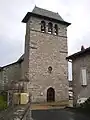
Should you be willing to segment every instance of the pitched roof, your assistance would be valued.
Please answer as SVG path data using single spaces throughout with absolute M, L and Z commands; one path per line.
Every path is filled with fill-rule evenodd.
M 11 63 L 4 66 L 0 67 L 0 71 L 1 70 L 6 67 L 8 67 L 12 65 L 20 63 L 24 61 L 24 54 L 15 62 Z
M 56 21 L 63 23 L 61 24 L 66 24 L 67 26 L 71 24 L 72 23 L 65 22 L 59 14 L 51 11 L 40 8 L 35 6 L 32 12 L 28 12 L 22 21 L 23 22 L 25 23 L 29 20 L 30 16 L 35 16 L 44 18 L 48 19 L 46 18 L 53 20 L 58 20 Z
M 24 53 L 18 60 L 17 62 L 22 62 L 24 59 Z
M 71 59 L 72 60 L 81 56 L 83 56 L 89 53 L 90 53 L 90 47 L 87 48 L 82 50 L 78 52 L 67 57 L 66 58 L 67 60 Z
M 43 15 L 48 17 L 58 19 L 56 20 L 64 21 L 61 16 L 57 13 L 47 10 L 40 8 L 39 8 L 35 6 L 35 7 L 32 12 L 33 13 L 38 14 L 43 16 Z
M 2 69 L 2 67 L 0 67 L 0 72 Z

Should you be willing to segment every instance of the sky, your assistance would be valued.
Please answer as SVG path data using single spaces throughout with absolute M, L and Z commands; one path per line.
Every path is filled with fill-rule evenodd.
M 2 66 L 16 61 L 24 52 L 25 33 L 25 23 L 23 23 L 21 22 L 27 12 L 31 12 L 35 5 L 41 8 L 47 9 L 53 11 L 53 12 L 57 12 L 61 15 L 64 20 L 71 23 L 71 25 L 67 28 L 68 44 L 68 55 L 70 55 L 80 50 L 82 44 L 86 48 L 90 46 L 90 23 L 90 0 L 0 0 L 0 66 Z

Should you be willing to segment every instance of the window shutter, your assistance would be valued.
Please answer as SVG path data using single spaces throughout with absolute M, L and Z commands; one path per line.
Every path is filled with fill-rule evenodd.
M 82 79 L 82 85 L 87 85 L 87 80 L 86 69 L 84 67 L 81 71 Z

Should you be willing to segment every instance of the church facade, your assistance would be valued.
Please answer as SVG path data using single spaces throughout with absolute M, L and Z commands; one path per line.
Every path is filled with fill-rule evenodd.
M 68 63 L 66 59 L 67 53 L 68 53 L 67 46 L 67 27 L 71 24 L 69 23 L 64 21 L 58 13 L 56 13 L 46 10 L 39 8 L 35 6 L 35 7 L 32 12 L 28 12 L 21 22 L 26 23 L 26 27 L 25 44 L 25 52 L 24 54 L 17 62 L 7 66 L 1 67 L 0 71 L 0 75 L 3 86 L 14 80 L 18 80 L 26 76 L 29 80 L 29 81 L 26 87 L 27 87 L 27 91 L 31 93 L 32 95 L 32 102 L 46 102 L 55 101 L 57 102 L 63 100 L 67 100 L 69 99 L 68 90 Z

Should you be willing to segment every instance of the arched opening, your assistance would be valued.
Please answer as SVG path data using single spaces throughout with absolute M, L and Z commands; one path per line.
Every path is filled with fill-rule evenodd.
M 45 21 L 41 21 L 41 31 L 44 32 L 46 31 L 46 25 Z
M 53 25 L 50 21 L 48 24 L 48 33 L 52 34 L 53 30 Z
M 51 86 L 47 91 L 47 102 L 51 102 L 55 101 L 55 92 L 53 88 Z
M 59 25 L 55 24 L 54 29 L 54 34 L 57 35 L 58 35 L 58 26 Z
M 48 72 L 51 73 L 52 71 L 52 67 L 50 65 L 48 68 Z

